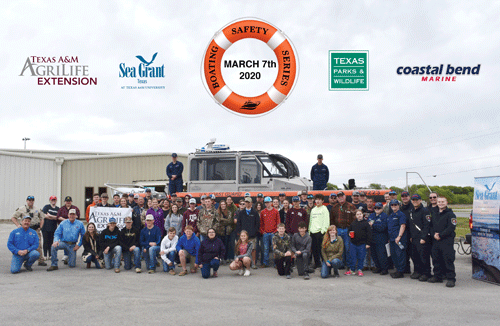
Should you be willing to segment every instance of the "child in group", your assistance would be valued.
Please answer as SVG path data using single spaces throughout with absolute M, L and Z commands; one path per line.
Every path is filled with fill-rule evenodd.
M 251 254 L 253 249 L 253 243 L 249 241 L 248 233 L 244 229 L 240 233 L 240 237 L 236 244 L 235 249 L 235 254 L 234 261 L 230 264 L 229 268 L 232 270 L 239 270 L 239 275 L 250 276 L 250 268 L 252 260 Z
M 283 223 L 279 223 L 277 229 L 278 230 L 275 234 L 272 240 L 274 255 L 275 264 L 279 275 L 281 276 L 286 275 L 287 280 L 291 278 L 291 265 L 292 253 L 290 244 L 291 240 L 290 236 L 285 232 L 285 226 Z
M 356 220 L 350 225 L 348 230 L 351 243 L 349 247 L 349 251 L 352 264 L 350 267 L 352 269 L 345 272 L 345 275 L 354 275 L 355 271 L 358 270 L 358 276 L 363 276 L 362 269 L 367 250 L 371 246 L 369 245 L 372 241 L 371 227 L 367 220 L 364 219 L 364 214 L 362 210 L 358 209 L 355 213 Z

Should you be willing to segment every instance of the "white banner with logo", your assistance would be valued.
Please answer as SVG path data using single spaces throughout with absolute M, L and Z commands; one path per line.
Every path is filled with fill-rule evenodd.
M 89 218 L 89 222 L 95 223 L 97 232 L 99 233 L 104 230 L 107 226 L 109 219 L 113 217 L 116 219 L 118 228 L 121 229 L 125 226 L 124 219 L 128 216 L 132 217 L 132 208 L 127 208 L 105 207 L 98 207 L 92 206 L 90 209 Z

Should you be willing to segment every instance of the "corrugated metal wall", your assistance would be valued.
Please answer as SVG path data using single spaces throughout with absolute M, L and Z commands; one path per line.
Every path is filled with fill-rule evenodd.
M 62 168 L 62 198 L 68 195 L 73 198 L 73 204 L 77 206 L 82 210 L 85 206 L 85 187 L 93 187 L 95 192 L 106 183 L 125 183 L 129 184 L 134 181 L 147 180 L 163 180 L 167 180 L 166 172 L 166 167 L 171 161 L 170 155 L 166 154 L 149 154 L 142 156 L 134 156 L 107 158 L 101 157 L 95 157 L 87 159 L 72 159 L 64 161 Z M 179 155 L 178 160 L 184 164 L 183 180 L 186 181 L 188 176 L 187 165 L 187 156 L 183 156 Z
M 35 196 L 35 206 L 41 208 L 48 203 L 50 196 L 56 194 L 56 165 L 54 160 L 18 156 L 5 154 L 0 154 L 0 219 L 10 219 L 16 208 L 25 204 L 27 195 L 31 195 Z

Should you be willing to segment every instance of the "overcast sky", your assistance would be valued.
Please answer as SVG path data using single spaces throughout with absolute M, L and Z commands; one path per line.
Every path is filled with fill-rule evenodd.
M 310 1 L 301 3 L 288 1 L 89 1 L 13 1 L 5 0 L 0 9 L 0 102 L 2 116 L 0 120 L 0 148 L 23 148 L 22 137 L 31 137 L 27 149 L 41 149 L 119 152 L 170 152 L 189 153 L 214 138 L 236 150 L 262 150 L 285 155 L 296 162 L 303 176 L 308 176 L 318 153 L 324 154 L 324 163 L 330 168 L 330 182 L 339 185 L 354 177 L 358 186 L 366 186 L 370 183 L 405 186 L 405 171 L 417 171 L 432 185 L 473 185 L 474 177 L 500 175 L 500 91 L 500 1 Z M 273 112 L 259 118 L 244 118 L 231 113 L 215 103 L 203 85 L 200 72 L 202 59 L 209 42 L 216 32 L 232 21 L 243 17 L 256 17 L 267 21 L 284 31 L 293 43 L 300 61 L 300 72 L 294 89 L 286 102 Z M 52 57 L 78 56 L 79 64 L 88 65 L 89 77 L 97 77 L 97 86 L 59 86 L 37 85 L 37 78 L 30 76 L 29 70 L 19 77 L 28 56 Z M 328 91 L 328 54 L 329 50 L 369 50 L 369 91 Z M 137 54 L 148 60 L 158 51 L 153 65 L 165 65 L 165 78 L 160 81 L 148 80 L 149 85 L 165 85 L 163 90 L 123 90 L 122 85 L 138 85 L 119 77 L 119 63 L 138 66 Z M 440 66 L 481 66 L 479 75 L 457 76 L 456 82 L 422 82 L 420 76 L 397 75 L 398 66 Z M 230 54 L 237 56 L 253 46 L 241 46 Z M 251 56 L 259 56 L 261 51 L 270 51 L 257 46 Z

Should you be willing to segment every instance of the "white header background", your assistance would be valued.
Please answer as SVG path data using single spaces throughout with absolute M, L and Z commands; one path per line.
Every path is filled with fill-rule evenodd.
M 188 153 L 204 145 L 212 137 L 236 150 L 262 150 L 285 155 L 297 163 L 303 176 L 308 176 L 318 153 L 324 154 L 324 163 L 330 168 L 330 182 L 339 185 L 354 177 L 358 186 L 366 186 L 370 183 L 404 186 L 406 171 L 419 171 L 429 184 L 473 185 L 474 176 L 500 175 L 500 112 L 499 108 L 500 64 L 500 1 L 404 1 L 398 2 L 364 1 L 311 1 L 307 2 L 275 1 L 78 1 L 3 1 L 0 11 L 0 128 L 0 148 L 23 148 L 22 137 L 30 137 L 27 149 L 42 149 L 123 152 L 147 152 L 170 151 Z M 268 21 L 285 32 L 296 48 L 300 63 L 300 73 L 294 90 L 287 101 L 276 110 L 260 118 L 243 118 L 230 113 L 215 103 L 205 89 L 201 81 L 200 68 L 205 49 L 215 32 L 230 22 L 241 17 L 256 17 Z M 19 76 L 28 56 L 78 56 L 79 64 L 89 65 L 89 76 L 98 78 L 97 86 L 39 86 L 29 72 Z M 328 50 L 369 50 L 370 91 L 328 91 Z M 139 63 L 135 56 L 140 55 L 149 60 L 157 51 L 156 65 L 165 64 L 165 90 L 122 90 L 123 80 L 118 77 L 120 62 Z M 457 76 L 457 82 L 421 82 L 421 76 L 396 75 L 398 66 L 440 66 L 481 66 L 479 75 Z M 411 179 L 410 183 L 422 183 L 417 179 Z

